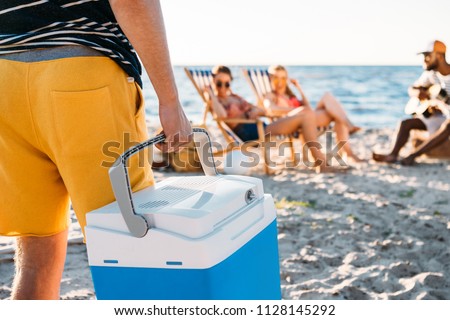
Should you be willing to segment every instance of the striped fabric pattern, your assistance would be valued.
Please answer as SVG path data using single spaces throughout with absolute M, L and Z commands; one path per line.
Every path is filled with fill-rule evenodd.
M 0 54 L 8 54 L 21 52 L 34 49 L 68 45 L 83 45 L 96 50 L 116 61 L 120 66 L 142 86 L 141 78 L 141 66 L 136 53 L 117 23 L 108 0 L 40 0 L 36 1 L 16 0 L 0 0 Z
M 448 95 L 450 96 L 450 75 L 445 76 L 439 75 L 437 75 L 438 80 L 438 84 L 439 82 L 443 88 L 446 90 Z

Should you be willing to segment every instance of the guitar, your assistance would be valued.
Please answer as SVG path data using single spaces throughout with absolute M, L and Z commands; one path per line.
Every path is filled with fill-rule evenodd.
M 442 88 L 439 84 L 435 84 L 428 87 L 413 87 L 409 88 L 408 92 L 411 98 L 408 102 L 405 107 L 405 114 L 412 114 L 428 116 L 433 112 L 433 108 L 439 108 L 442 112 L 447 114 L 449 112 L 448 107 L 450 98 L 448 95 L 446 90 Z

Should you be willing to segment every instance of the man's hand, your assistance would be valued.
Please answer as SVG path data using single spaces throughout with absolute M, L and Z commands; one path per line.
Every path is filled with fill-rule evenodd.
M 430 95 L 428 89 L 428 88 L 421 87 L 420 89 L 419 87 L 419 92 L 418 96 L 419 100 L 426 100 L 430 99 Z
M 174 151 L 184 144 L 187 144 L 192 138 L 192 133 L 190 124 L 183 111 L 181 106 L 170 60 L 162 12 L 159 0 L 110 0 L 111 7 L 120 26 L 137 52 L 148 74 L 157 95 L 159 102 L 159 111 L 161 124 L 164 132 L 167 138 L 165 143 L 156 146 L 163 151 Z
M 161 151 L 165 152 L 169 152 L 178 151 L 180 147 L 187 144 L 192 141 L 192 130 L 191 125 L 184 112 L 179 102 L 174 106 L 159 105 L 159 112 L 160 120 L 163 130 L 163 132 L 166 136 L 166 140 L 164 143 L 156 145 Z

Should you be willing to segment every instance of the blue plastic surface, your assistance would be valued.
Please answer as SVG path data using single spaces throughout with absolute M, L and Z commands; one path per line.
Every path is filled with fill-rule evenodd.
M 201 300 L 236 300 L 240 299 L 253 300 L 268 300 L 281 299 L 276 219 L 274 221 L 237 251 L 219 264 L 207 269 L 148 268 L 95 266 L 91 266 L 91 271 L 94 283 L 97 299 L 106 300 L 114 299 L 121 300 L 180 300 L 190 300 L 194 299 Z

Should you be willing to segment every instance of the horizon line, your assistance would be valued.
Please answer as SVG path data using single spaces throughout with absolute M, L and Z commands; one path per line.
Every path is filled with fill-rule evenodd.
M 421 65 L 401 64 L 282 64 L 283 66 L 302 67 L 306 67 L 310 66 L 315 67 L 373 67 L 422 67 Z M 180 64 L 176 63 L 171 66 L 177 67 L 194 66 L 192 67 L 209 66 L 214 66 L 218 64 Z M 256 67 L 261 66 L 269 66 L 273 64 L 223 64 L 223 65 L 239 67 L 246 66 Z

